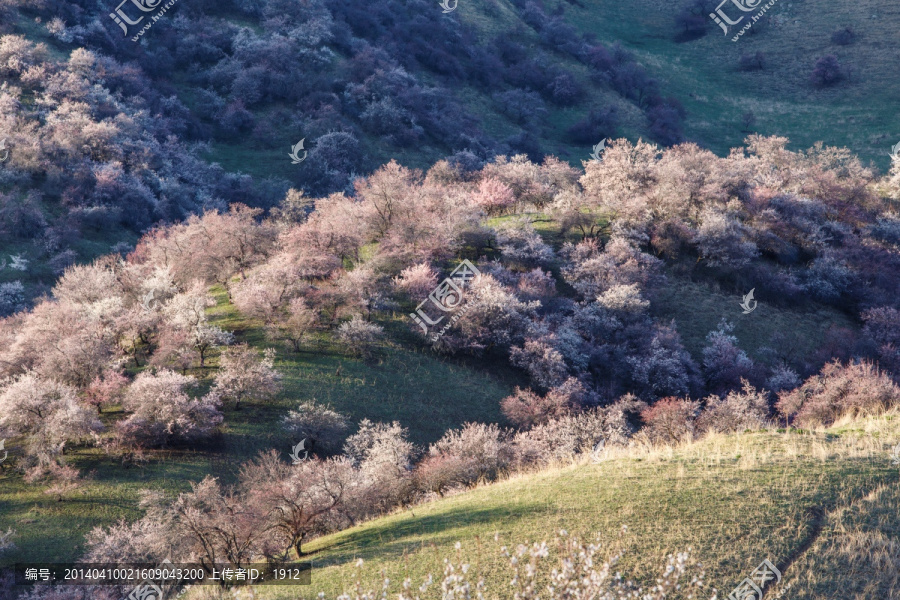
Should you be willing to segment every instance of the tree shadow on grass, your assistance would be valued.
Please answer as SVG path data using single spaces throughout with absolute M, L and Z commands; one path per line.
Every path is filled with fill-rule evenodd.
M 335 541 L 335 543 L 303 557 L 307 560 L 313 560 L 316 567 L 339 565 L 360 558 L 371 560 L 374 556 L 382 559 L 399 557 L 410 550 L 426 545 L 450 545 L 461 538 L 460 529 L 476 525 L 507 523 L 511 520 L 539 514 L 549 510 L 546 504 L 518 505 L 468 510 L 461 508 L 426 516 L 413 516 L 415 510 L 404 513 L 402 520 L 388 519 L 377 525 L 366 526 L 363 530 L 351 532 Z M 324 553 L 328 555 L 317 560 L 316 555 Z

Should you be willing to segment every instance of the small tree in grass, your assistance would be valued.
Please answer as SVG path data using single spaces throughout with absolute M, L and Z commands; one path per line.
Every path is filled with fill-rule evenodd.
M 240 409 L 241 402 L 245 400 L 269 400 L 281 390 L 281 375 L 274 367 L 275 350 L 270 348 L 265 350 L 261 359 L 256 351 L 244 343 L 224 350 L 220 359 L 220 368 L 215 378 L 214 390 L 224 398 L 234 400 L 236 409 Z
M 122 406 L 132 414 L 126 419 L 117 423 L 119 434 L 125 441 L 139 445 L 165 445 L 174 441 L 194 441 L 211 436 L 224 418 L 219 409 L 220 398 L 218 392 L 213 391 L 201 398 L 191 398 L 186 391 L 197 386 L 197 379 L 168 370 L 162 370 L 158 373 L 144 372 L 138 375 L 125 394 Z
M 102 429 L 102 425 L 91 410 L 78 402 L 75 389 L 65 384 L 43 379 L 32 373 L 27 373 L 11 380 L 0 381 L 0 435 L 5 437 L 22 436 L 27 454 L 45 465 L 53 461 L 55 456 L 64 451 L 65 444 L 88 436 Z
M 311 402 L 302 402 L 297 409 L 290 411 L 282 421 L 284 428 L 292 435 L 293 439 L 307 439 L 311 441 L 310 450 L 318 449 L 327 452 L 338 450 L 344 440 L 344 433 L 349 426 L 345 416 L 327 407 Z
M 338 329 L 337 337 L 342 344 L 355 355 L 368 357 L 372 355 L 372 350 L 377 341 L 383 337 L 384 331 L 382 327 L 376 324 L 366 321 L 357 314 L 349 321 L 342 324 Z

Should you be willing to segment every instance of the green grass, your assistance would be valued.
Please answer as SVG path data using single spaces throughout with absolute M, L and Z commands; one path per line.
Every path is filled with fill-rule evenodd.
M 0 472 L 0 531 L 10 527 L 18 531 L 17 550 L 3 556 L 2 564 L 30 561 L 72 561 L 83 552 L 83 536 L 94 526 L 111 524 L 122 518 L 133 520 L 142 515 L 137 505 L 140 489 L 160 490 L 171 495 L 189 489 L 189 481 L 200 481 L 207 473 L 231 482 L 241 462 L 252 458 L 258 451 L 276 448 L 288 453 L 294 441 L 281 431 L 278 421 L 301 401 L 316 399 L 347 415 L 355 423 L 364 418 L 376 421 L 397 421 L 409 429 L 411 441 L 422 446 L 437 440 L 447 430 L 469 421 L 502 422 L 498 401 L 511 393 L 514 384 L 521 384 L 507 368 L 490 375 L 485 367 L 433 356 L 411 345 L 401 346 L 391 344 L 379 350 L 373 360 L 366 362 L 347 355 L 323 335 L 307 350 L 298 354 L 279 349 L 276 366 L 284 375 L 284 392 L 271 402 L 244 404 L 241 410 L 226 406 L 224 434 L 208 447 L 151 451 L 146 468 L 126 468 L 95 448 L 80 447 L 66 455 L 66 461 L 79 468 L 88 479 L 80 491 L 73 492 L 61 502 L 43 494 L 46 485 L 30 485 L 9 468 Z M 267 347 L 261 329 L 241 317 L 226 301 L 223 290 L 215 290 L 219 305 L 211 309 L 211 321 L 236 332 L 238 339 L 260 347 Z M 218 361 L 214 358 L 206 369 L 192 372 L 209 384 L 209 376 Z M 107 424 L 112 423 L 121 413 L 105 414 Z
M 651 306 L 654 315 L 663 322 L 674 321 L 685 346 L 696 360 L 700 361 L 702 349 L 706 344 L 706 336 L 716 329 L 723 318 L 735 326 L 733 333 L 739 340 L 739 346 L 755 358 L 761 358 L 760 350 L 768 346 L 795 363 L 810 358 L 811 353 L 822 347 L 829 328 L 838 327 L 858 330 L 858 323 L 839 310 L 822 305 L 799 308 L 782 308 L 765 302 L 765 290 L 757 290 L 754 297 L 758 300 L 757 308 L 749 314 L 744 314 L 740 306 L 742 295 L 720 291 L 703 282 L 697 282 L 670 274 L 667 285 L 660 289 Z M 785 338 L 773 344 L 776 334 Z
M 894 74 L 895 57 L 888 49 L 887 41 L 900 24 L 900 9 L 876 0 L 815 3 L 780 0 L 766 13 L 784 22 L 752 36 L 746 34 L 734 43 L 714 25 L 703 39 L 682 43 L 675 42 L 677 31 L 673 18 L 681 4 L 642 0 L 619 2 L 612 0 L 584 0 L 581 7 L 567 5 L 567 20 L 581 31 L 595 33 L 600 41 L 621 40 L 660 80 L 663 93 L 680 99 L 687 111 L 685 134 L 724 156 L 730 148 L 740 146 L 746 136 L 740 119 L 745 112 L 755 112 L 759 134 L 788 136 L 794 149 L 806 149 L 820 139 L 830 146 L 846 146 L 865 161 L 871 160 L 884 171 L 891 165 L 887 154 L 900 136 L 900 119 L 897 112 L 900 81 Z M 816 90 L 807 81 L 818 57 L 835 53 L 842 65 L 854 68 L 852 77 L 832 89 Z M 740 55 L 758 52 L 766 54 L 766 68 L 760 72 L 740 72 L 737 67 Z M 831 33 L 848 25 L 858 33 L 858 41 L 850 46 L 834 46 L 830 40 Z
M 257 588 L 258 597 L 268 599 L 312 598 L 321 590 L 330 598 L 351 587 L 357 558 L 365 561 L 359 572 L 369 587 L 379 588 L 383 576 L 397 584 L 409 575 L 417 585 L 427 572 L 440 579 L 443 558 L 455 558 L 454 542 L 461 542 L 461 553 L 486 580 L 489 598 L 505 598 L 507 575 L 493 539 L 496 533 L 504 545 L 550 540 L 559 528 L 589 539 L 600 531 L 609 544 L 605 552 L 621 548 L 626 554 L 619 570 L 646 583 L 658 574 L 667 554 L 692 547 L 693 556 L 706 566 L 708 584 L 718 588 L 722 598 L 765 558 L 785 566 L 785 582 L 795 581 L 790 598 L 832 598 L 848 584 L 845 567 L 834 560 L 837 555 L 846 560 L 854 545 L 846 534 L 833 526 L 836 518 L 864 525 L 870 538 L 896 534 L 898 470 L 890 464 L 889 442 L 900 438 L 896 420 L 880 418 L 817 432 L 761 432 L 711 438 L 676 450 L 624 451 L 598 464 L 581 462 L 531 475 L 524 475 L 405 510 L 317 540 L 307 545 L 313 565 L 313 585 L 309 588 Z M 888 598 L 877 576 L 869 580 L 871 598 Z M 875 490 L 892 504 L 883 505 L 862 500 Z M 812 543 L 831 547 L 828 557 L 804 548 Z M 830 561 L 829 571 L 817 575 L 809 569 Z M 618 540 L 616 534 L 624 524 L 629 531 Z M 824 522 L 812 516 L 823 512 Z M 871 565 L 858 564 L 860 572 Z

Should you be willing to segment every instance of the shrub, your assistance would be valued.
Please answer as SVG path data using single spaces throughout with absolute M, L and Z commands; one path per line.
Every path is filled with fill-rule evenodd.
M 715 3 L 708 0 L 688 0 L 675 15 L 674 19 L 676 24 L 681 30 L 679 35 L 677 36 L 679 41 L 690 41 L 701 37 L 705 35 L 708 27 L 711 22 L 708 16 L 715 8 Z
M 749 377 L 754 367 L 753 361 L 737 345 L 737 338 L 730 334 L 734 326 L 723 319 L 717 329 L 707 335 L 707 346 L 702 349 L 703 361 L 703 368 L 710 391 L 717 394 L 726 392 L 738 386 L 743 378 Z
M 267 400 L 273 398 L 281 389 L 281 375 L 274 367 L 275 350 L 270 348 L 265 350 L 261 359 L 255 349 L 243 344 L 224 349 L 220 358 L 220 366 L 215 378 L 213 390 L 223 398 L 227 398 L 235 401 L 235 408 L 239 410 L 242 400 Z
M 708 431 L 724 433 L 733 432 L 738 432 L 748 429 L 761 429 L 766 425 L 769 412 L 768 403 L 768 394 L 751 386 L 747 381 L 743 380 L 743 389 L 739 391 L 731 391 L 724 399 L 714 395 L 706 399 L 706 405 L 703 411 L 697 419 L 697 427 L 699 431 Z
M 526 340 L 522 347 L 512 347 L 510 354 L 510 363 L 526 370 L 535 384 L 545 389 L 553 388 L 563 383 L 568 373 L 568 369 L 561 353 L 552 346 L 549 337 L 536 340 Z
M 880 357 L 893 366 L 897 364 L 897 354 L 900 350 L 900 311 L 892 307 L 886 306 L 867 310 L 862 313 L 861 317 L 865 324 L 864 333 L 868 336 L 878 345 Z
M 691 440 L 695 431 L 695 424 L 700 408 L 699 402 L 683 399 L 670 397 L 662 399 L 641 413 L 642 418 L 646 424 L 641 433 L 650 443 L 669 444 L 676 444 Z
M 292 410 L 282 420 L 283 426 L 294 440 L 308 439 L 310 443 L 309 449 L 313 451 L 333 452 L 339 449 L 344 441 L 344 433 L 349 426 L 345 416 L 327 407 L 311 402 L 302 402 L 296 410 Z
M 765 56 L 762 52 L 758 51 L 753 54 L 742 54 L 739 59 L 739 68 L 743 71 L 754 71 L 763 70 L 765 67 Z
M 22 436 L 27 454 L 45 465 L 53 461 L 57 455 L 63 452 L 66 444 L 89 436 L 102 430 L 102 425 L 90 409 L 78 403 L 75 388 L 64 384 L 40 378 L 32 373 L 26 373 L 12 380 L 0 381 L 0 437 L 15 437 Z
M 417 468 L 417 477 L 427 484 L 426 489 L 440 493 L 450 485 L 472 485 L 481 480 L 494 480 L 512 461 L 512 450 L 506 433 L 494 424 L 466 423 L 462 429 L 449 431 L 429 448 L 424 468 Z
M 410 477 L 413 446 L 407 439 L 408 431 L 395 421 L 391 424 L 377 423 L 365 419 L 360 422 L 358 432 L 347 439 L 343 448 L 344 454 L 354 466 L 358 468 L 362 477 L 364 489 L 361 493 L 361 497 L 365 498 L 365 506 L 360 508 L 370 514 L 376 514 L 392 508 L 399 503 L 407 501 L 412 490 L 412 481 Z
M 646 113 L 649 124 L 650 133 L 654 140 L 664 145 L 669 146 L 681 143 L 684 139 L 681 121 L 681 116 L 677 108 L 667 103 L 663 103 L 652 107 Z
M 434 290 L 437 285 L 437 275 L 428 263 L 419 263 L 403 270 L 398 277 L 394 278 L 393 281 L 395 288 L 408 294 L 412 300 L 417 302 L 423 299 Z
M 862 415 L 875 414 L 896 405 L 900 400 L 900 389 L 893 382 L 889 376 L 870 363 L 858 363 L 843 365 L 837 361 L 825 365 L 819 374 L 811 377 L 798 388 L 781 394 L 777 403 L 779 413 L 800 426 L 830 425 L 843 415 Z
M 845 27 L 832 33 L 831 38 L 831 42 L 836 45 L 846 46 L 851 44 L 856 41 L 857 35 L 850 27 Z
M 611 138 L 615 136 L 619 121 L 617 106 L 613 105 L 600 110 L 591 110 L 587 117 L 571 126 L 567 131 L 569 138 L 574 142 L 580 144 L 596 144 L 605 138 Z
M 485 210 L 488 215 L 494 215 L 501 214 L 515 203 L 516 198 L 511 188 L 495 178 L 486 177 L 479 182 L 479 189 L 473 194 L 472 199 L 477 206 Z
M 0 318 L 26 309 L 24 291 L 24 287 L 20 280 L 0 284 Z
M 827 55 L 818 59 L 812 73 L 810 78 L 813 85 L 817 87 L 828 87 L 836 84 L 842 80 L 844 76 L 841 66 L 836 56 L 832 55 Z
M 568 395 L 557 390 L 553 390 L 542 396 L 529 389 L 522 389 L 517 387 L 514 393 L 501 401 L 501 410 L 509 421 L 520 427 L 531 427 L 568 414 L 573 409 L 571 399 Z
M 179 374 L 169 370 L 162 370 L 157 373 L 146 371 L 139 374 L 125 393 L 122 406 L 131 413 L 127 419 L 116 424 L 119 434 L 125 441 L 139 445 L 165 446 L 172 442 L 190 442 L 210 437 L 223 421 L 223 415 L 219 409 L 220 399 L 217 393 L 212 391 L 201 398 L 191 398 L 186 390 L 197 387 L 198 383 L 195 378 Z
M 376 343 L 383 337 L 384 331 L 383 327 L 373 323 L 368 322 L 358 315 L 355 315 L 351 320 L 340 325 L 337 335 L 339 341 L 344 344 L 346 348 L 356 355 L 368 357 L 372 355 L 372 350 Z
M 520 125 L 537 125 L 547 113 L 544 102 L 536 92 L 519 89 L 515 89 L 505 92 L 493 94 L 493 98 L 498 104 L 501 112 Z

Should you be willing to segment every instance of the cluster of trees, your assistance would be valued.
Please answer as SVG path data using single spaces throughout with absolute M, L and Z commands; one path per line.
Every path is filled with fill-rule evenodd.
M 77 48 L 69 65 L 52 65 L 43 49 L 11 35 L 0 48 L 0 73 L 11 76 L 24 92 L 46 93 L 45 101 L 55 108 L 68 101 L 78 106 L 79 136 L 57 135 L 54 142 L 68 138 L 68 158 L 86 158 L 103 166 L 107 184 L 86 207 L 102 208 L 121 196 L 116 187 L 135 196 L 131 204 L 142 203 L 140 211 L 89 211 L 88 219 L 173 220 L 222 202 L 260 205 L 259 190 L 281 185 L 277 180 L 253 183 L 240 177 L 228 179 L 214 168 L 199 164 L 187 142 L 252 140 L 269 146 L 288 126 L 312 142 L 312 158 L 297 177 L 306 189 L 322 194 L 346 188 L 354 176 L 375 166 L 364 161 L 358 140 L 367 135 L 395 148 L 433 145 L 453 151 L 470 150 L 485 160 L 496 153 L 525 152 L 538 161 L 545 106 L 582 106 L 591 113 L 572 135 L 577 144 L 586 136 L 594 143 L 615 133 L 616 109 L 586 106 L 585 83 L 560 60 L 574 58 L 589 66 L 595 81 L 614 90 L 646 111 L 650 135 L 664 145 L 680 142 L 683 111 L 675 100 L 660 97 L 659 82 L 618 44 L 606 48 L 566 23 L 562 4 L 551 12 L 542 0 L 513 3 L 520 17 L 538 36 L 537 48 L 514 40 L 519 36 L 505 34 L 486 40 L 454 15 L 445 15 L 426 0 L 388 0 L 373 8 L 347 0 L 229 0 L 219 12 L 255 22 L 253 29 L 209 12 L 206 0 L 182 7 L 176 17 L 155 23 L 152 42 L 133 43 L 111 20 L 99 18 L 79 2 L 65 3 L 49 0 L 33 5 L 16 0 L 5 0 L 2 7 L 10 14 L 16 7 L 38 17 L 58 43 Z M 496 109 L 523 127 L 522 133 L 501 141 L 486 134 L 452 91 L 461 84 L 473 85 L 496 100 Z M 172 71 L 180 71 L 197 91 L 195 97 L 180 99 L 166 79 Z M 40 159 L 33 150 L 42 146 L 17 126 L 22 165 Z M 205 187 L 193 195 L 164 188 L 182 179 Z M 80 169 L 86 179 L 76 193 L 90 196 L 97 169 Z M 160 159 L 129 160 L 130 149 L 164 156 Z M 44 128 L 21 104 L 18 113 L 34 127 Z M 193 160 L 163 160 L 177 150 Z M 46 190 L 45 195 L 55 200 L 64 190 Z M 163 165 L 174 171 L 152 179 Z M 180 145 L 168 141 L 169 134 L 183 141 Z M 76 137 L 93 136 L 85 146 Z M 67 173 L 70 165 L 54 164 Z
M 273 179 L 254 183 L 249 177 L 228 173 L 198 156 L 205 147 L 189 142 L 201 123 L 170 91 L 157 87 L 134 65 L 124 64 L 97 51 L 76 47 L 65 61 L 57 61 L 43 44 L 35 44 L 18 35 L 0 35 L 0 76 L 5 81 L 0 93 L 0 138 L 5 140 L 9 154 L 0 171 L 0 236 L 24 249 L 35 266 L 47 265 L 57 276 L 77 259 L 81 238 L 100 236 L 102 231 L 142 233 L 154 223 L 179 221 L 202 210 L 225 209 L 233 202 L 269 208 L 273 199 L 282 196 L 289 186 Z M 28 298 L 20 279 L 0 284 L 0 317 L 19 310 Z M 46 290 L 29 290 L 29 297 Z M 115 247 L 126 251 L 127 243 Z
M 897 365 L 898 224 L 884 196 L 897 195 L 897 172 L 879 182 L 846 151 L 818 146 L 806 152 L 788 152 L 785 139 L 751 136 L 748 147 L 722 159 L 689 143 L 664 151 L 647 143 L 612 142 L 601 160 L 586 162 L 584 174 L 553 158 L 536 165 L 523 156 L 500 157 L 477 170 L 462 162 L 440 161 L 425 174 L 391 163 L 355 183 L 354 195 L 338 193 L 311 201 L 293 190 L 272 217 L 263 220 L 261 210 L 237 205 L 227 212 L 211 211 L 147 233 L 126 262 L 114 256 L 67 269 L 50 299 L 1 323 L 0 376 L 54 381 L 99 406 L 123 397 L 122 365 L 153 366 L 178 393 L 180 411 L 202 410 L 175 375 L 205 364 L 211 350 L 232 344 L 234 337 L 207 321 L 208 285 L 220 284 L 238 309 L 262 322 L 271 341 L 300 352 L 313 331 L 329 330 L 352 351 L 369 356 L 385 333 L 376 322 L 382 315 L 411 311 L 434 287 L 456 256 L 471 255 L 480 265 L 465 316 L 434 345 L 436 352 L 496 355 L 523 369 L 539 402 L 579 406 L 604 405 L 630 392 L 649 402 L 668 396 L 726 395 L 746 381 L 773 394 L 796 385 L 831 359 L 869 358 L 892 370 Z M 702 355 L 693 357 L 684 349 L 676 325 L 654 317 L 653 302 L 667 281 L 666 271 L 710 279 L 737 291 L 756 287 L 762 301 L 788 306 L 818 301 L 861 316 L 866 328 L 814 357 L 784 355 L 773 338 L 771 355 L 755 361 L 741 350 L 726 321 L 709 334 Z M 538 209 L 551 215 L 571 240 L 554 249 L 523 219 L 509 219 L 491 228 L 483 217 Z M 259 378 L 273 377 L 271 358 L 261 359 L 244 347 L 224 352 L 222 364 Z M 234 379 L 215 388 L 201 404 L 210 410 L 225 397 L 236 402 L 277 389 Z
M 222 278 L 221 269 L 246 269 L 263 255 L 254 253 L 254 244 L 266 244 L 266 233 L 253 218 L 259 211 L 239 207 L 226 214 L 211 212 L 168 230 L 149 233 L 127 263 L 114 254 L 87 265 L 69 267 L 53 290 L 53 297 L 42 300 L 33 310 L 0 320 L 0 428 L 7 437 L 22 441 L 24 467 L 42 469 L 58 462 L 70 444 L 98 443 L 113 451 L 127 453 L 135 449 L 198 442 L 213 437 L 222 421 L 222 404 L 270 399 L 281 388 L 272 350 L 261 353 L 244 345 L 234 345 L 234 335 L 209 322 L 206 309 L 214 303 L 206 287 Z M 198 380 L 187 371 L 204 367 L 213 349 L 218 349 L 220 361 L 211 390 L 202 396 L 197 394 Z M 96 415 L 112 404 L 124 408 L 125 417 L 115 422 L 112 431 L 105 432 Z M 211 244 L 206 236 L 212 227 L 221 239 Z M 125 367 L 140 370 L 134 378 L 126 375 Z M 182 255 L 171 252 L 178 243 Z
M 900 165 L 880 181 L 845 150 L 817 146 L 805 152 L 787 151 L 785 138 L 749 137 L 748 146 L 721 158 L 688 143 L 664 151 L 650 144 L 615 141 L 581 172 L 551 157 L 538 164 L 521 155 L 491 161 L 445 160 L 423 173 L 392 162 L 354 184 L 353 194 L 336 193 L 312 200 L 293 189 L 270 217 L 243 205 L 202 214 L 146 234 L 124 261 L 117 254 L 67 269 L 49 298 L 0 322 L 0 432 L 23 449 L 30 480 L 51 479 L 60 498 L 78 479 L 61 457 L 72 444 L 97 443 L 119 452 L 209 440 L 223 420 L 223 404 L 266 400 L 281 386 L 271 350 L 260 355 L 208 320 L 209 286 L 219 285 L 237 309 L 261 322 L 270 341 L 296 353 L 308 349 L 311 333 L 328 330 L 350 352 L 370 356 L 385 333 L 377 321 L 411 312 L 463 255 L 476 262 L 480 274 L 468 283 L 466 315 L 431 346 L 434 352 L 488 356 L 520 368 L 530 383 L 502 401 L 502 409 L 518 431 L 471 423 L 424 449 L 414 448 L 401 425 L 365 422 L 349 437 L 346 417 L 308 401 L 283 417 L 285 431 L 309 439 L 314 459 L 292 468 L 270 453 L 244 466 L 240 482 L 226 487 L 210 477 L 174 501 L 150 498 L 148 518 L 93 535 L 92 558 L 149 556 L 164 548 L 217 560 L 277 559 L 302 550 L 303 540 L 428 496 L 583 452 L 600 443 L 674 443 L 707 432 L 763 427 L 776 416 L 797 424 L 829 423 L 847 411 L 870 412 L 897 404 L 900 394 L 892 379 L 897 363 L 900 222 L 889 206 L 900 194 Z M 822 302 L 860 316 L 861 332 L 836 332 L 842 343 L 826 344 L 813 356 L 792 355 L 778 338 L 755 360 L 742 350 L 727 321 L 711 332 L 700 355 L 687 353 L 675 323 L 656 318 L 653 307 L 671 276 L 707 279 L 738 292 L 756 286 L 761 301 L 789 306 Z M 536 210 L 553 218 L 567 242 L 548 245 L 523 215 Z M 189 370 L 204 368 L 212 352 L 220 355 L 214 385 L 203 395 Z M 105 432 L 96 413 L 114 403 L 126 412 Z M 506 216 L 492 227 L 486 216 Z

